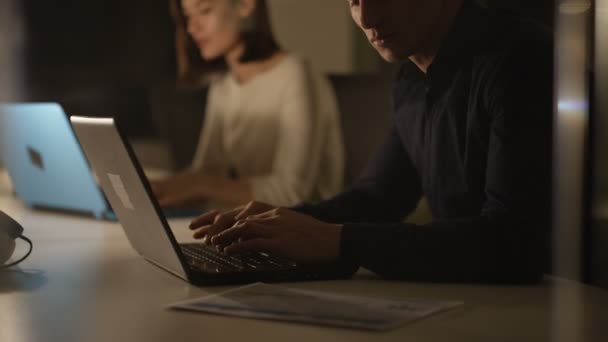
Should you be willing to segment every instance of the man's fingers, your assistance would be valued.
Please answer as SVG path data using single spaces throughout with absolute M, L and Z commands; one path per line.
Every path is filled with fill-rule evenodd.
M 281 208 L 275 208 L 270 210 L 260 213 L 253 215 L 248 216 L 244 219 L 247 221 L 266 222 L 269 224 L 274 223 L 278 223 L 279 219 L 285 216 L 289 211 L 289 209 Z
M 244 254 L 252 252 L 267 252 L 274 255 L 281 256 L 280 249 L 276 242 L 273 240 L 265 238 L 256 238 L 253 239 L 236 242 L 224 248 L 223 252 L 229 255 L 240 254 Z
M 211 225 L 205 225 L 207 226 L 202 226 L 200 227 L 194 232 L 193 237 L 196 239 L 206 238 L 205 237 L 211 227 Z
M 245 217 L 249 216 L 255 208 L 256 204 L 255 202 L 251 202 L 249 203 L 243 207 L 241 211 L 235 215 L 235 219 L 236 221 L 240 220 Z
M 257 214 L 263 211 L 266 211 L 269 206 L 268 205 L 256 202 L 251 202 L 242 208 L 242 210 L 235 216 L 235 220 L 241 220 L 247 217 L 252 215 Z
M 280 224 L 281 218 L 280 216 L 272 216 L 264 217 L 260 218 L 252 216 L 250 216 L 245 219 L 236 222 L 235 225 L 238 225 L 249 222 L 256 223 L 268 226 L 271 226 Z
M 235 224 L 234 216 L 241 210 L 239 209 L 235 209 L 225 213 L 221 213 L 215 216 L 215 218 L 209 229 L 207 233 L 209 238 L 210 238 L 219 233 L 231 227 Z
M 201 215 L 195 219 L 190 223 L 189 228 L 192 230 L 208 225 L 212 224 L 214 222 L 215 218 L 220 212 L 217 210 L 213 210 Z
M 250 215 L 245 218 L 247 220 L 263 220 L 268 218 L 277 216 L 276 213 L 276 209 L 274 209 L 272 210 L 266 211 L 261 213 Z
M 225 245 L 230 243 L 234 241 L 251 239 L 261 237 L 265 237 L 267 238 L 271 236 L 271 230 L 266 226 L 259 223 L 251 222 L 244 222 L 240 224 L 232 227 L 223 231 L 212 237 L 211 242 L 216 245 Z

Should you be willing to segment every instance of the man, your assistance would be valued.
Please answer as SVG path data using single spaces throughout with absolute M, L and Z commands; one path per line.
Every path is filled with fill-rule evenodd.
M 530 23 L 486 9 L 471 0 L 349 0 L 349 5 L 354 20 L 380 55 L 389 62 L 402 62 L 393 90 L 393 124 L 386 139 L 354 186 L 331 200 L 314 205 L 305 205 L 292 210 L 255 203 L 221 214 L 213 212 L 200 217 L 190 224 L 196 236 L 216 245 L 228 254 L 255 251 L 265 251 L 289 257 L 300 262 L 342 259 L 354 262 L 388 278 L 423 281 L 538 282 L 547 263 L 550 220 L 552 84 L 552 50 L 550 37 Z M 426 196 L 433 215 L 433 222 L 424 226 L 402 223 L 405 217 L 414 210 L 422 196 Z

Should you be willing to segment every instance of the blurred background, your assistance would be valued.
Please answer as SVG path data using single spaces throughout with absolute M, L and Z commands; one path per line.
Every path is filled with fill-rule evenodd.
M 174 47 L 174 28 L 167 0 L 53 0 L 0 0 L 0 102 L 25 101 L 52 101 L 61 103 L 69 114 L 100 116 L 115 116 L 136 146 L 139 157 L 145 164 L 180 169 L 190 163 L 202 121 L 205 89 L 184 89 L 175 86 L 176 66 Z M 482 2 L 528 17 L 554 29 L 556 33 L 557 113 L 558 123 L 575 116 L 580 124 L 568 126 L 557 135 L 556 154 L 558 160 L 575 169 L 561 169 L 557 163 L 556 203 L 563 205 L 556 217 L 555 248 L 556 260 L 567 263 L 567 267 L 556 267 L 556 273 L 608 288 L 608 164 L 604 152 L 607 145 L 608 121 L 603 118 L 608 109 L 606 93 L 607 88 L 608 34 L 607 1 L 559 0 L 489 0 Z M 390 85 L 395 67 L 381 62 L 352 23 L 345 1 L 311 0 L 269 0 L 272 23 L 281 46 L 304 56 L 329 77 L 337 95 L 342 117 L 347 163 L 347 179 L 352 181 L 382 137 L 389 123 L 390 107 Z M 573 166 L 569 154 L 582 156 Z M 560 88 L 560 84 L 574 84 L 579 88 Z M 571 179 L 571 183 L 558 183 L 563 178 Z M 560 202 L 559 195 L 572 200 Z M 558 148 L 566 145 L 571 147 L 565 150 Z
M 130 136 L 147 137 L 156 133 L 150 114 L 149 90 L 160 84 L 172 83 L 175 78 L 174 29 L 167 0 L 91 0 L 87 1 L 65 0 L 46 1 L 26 0 L 1 0 L 12 3 L 22 14 L 22 25 L 25 38 L 21 58 L 24 68 L 23 83 L 27 91 L 21 99 L 31 101 L 55 100 L 62 103 L 69 113 L 117 115 Z M 353 25 L 343 1 L 312 0 L 308 1 L 286 0 L 270 0 L 269 4 L 274 28 L 281 46 L 306 56 L 320 70 L 330 75 L 344 75 L 366 73 L 380 73 L 385 66 L 379 59 Z M 552 21 L 552 0 L 525 1 L 521 0 L 504 0 L 495 2 L 496 6 L 520 10 L 547 23 Z

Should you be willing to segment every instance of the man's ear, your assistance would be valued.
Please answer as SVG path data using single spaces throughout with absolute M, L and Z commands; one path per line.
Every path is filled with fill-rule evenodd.
M 254 12 L 257 6 L 257 0 L 238 0 L 237 11 L 238 15 L 242 18 L 249 18 Z

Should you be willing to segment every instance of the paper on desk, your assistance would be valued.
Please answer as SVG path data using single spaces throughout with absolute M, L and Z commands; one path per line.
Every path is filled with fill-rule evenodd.
M 380 331 L 388 330 L 424 317 L 459 306 L 463 302 L 451 302 L 416 299 L 383 299 L 367 297 L 349 296 L 290 288 L 260 283 L 256 283 L 231 290 L 218 294 L 172 304 L 168 307 L 172 309 L 195 311 L 251 318 L 286 321 L 360 329 Z

